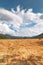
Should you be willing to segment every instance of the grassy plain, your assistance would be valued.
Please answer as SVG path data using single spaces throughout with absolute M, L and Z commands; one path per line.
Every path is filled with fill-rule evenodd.
M 0 39 L 0 65 L 43 65 L 43 39 Z

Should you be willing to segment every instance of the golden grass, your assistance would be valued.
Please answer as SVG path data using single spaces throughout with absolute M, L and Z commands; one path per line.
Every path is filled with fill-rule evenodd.
M 1 39 L 0 42 L 0 65 L 43 65 L 43 39 Z

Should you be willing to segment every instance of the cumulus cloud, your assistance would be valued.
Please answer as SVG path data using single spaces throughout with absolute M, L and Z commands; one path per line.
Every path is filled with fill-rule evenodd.
M 23 9 L 21 11 L 20 6 L 19 7 L 18 5 L 17 10 L 16 12 L 13 7 L 11 10 L 12 11 L 5 10 L 7 9 L 0 8 L 0 35 L 2 33 L 3 34 L 7 34 L 15 36 L 26 36 L 30 37 L 38 35 L 42 33 L 43 33 L 43 13 L 35 13 L 34 14 L 33 9 L 28 9 L 27 11 Z
M 4 24 L 0 23 L 0 34 L 7 34 L 12 35 L 16 35 L 16 32 L 10 29 L 7 24 Z

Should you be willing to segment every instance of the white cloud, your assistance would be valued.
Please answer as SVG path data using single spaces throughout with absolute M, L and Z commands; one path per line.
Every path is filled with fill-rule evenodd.
M 1 8 L 3 9 L 0 9 L 0 33 L 5 34 L 9 34 L 15 36 L 30 36 L 28 37 L 32 36 L 35 36 L 40 34 L 43 33 L 43 13 L 34 13 L 32 9 L 28 9 L 26 12 L 23 8 L 23 10 L 20 9 L 20 5 L 19 7 L 18 5 L 17 10 L 16 12 L 12 7 L 11 11 L 9 11 L 5 9 Z
M 13 26 L 18 28 L 22 22 L 22 20 L 18 15 L 14 14 L 13 13 L 9 11 L 4 9 L 0 9 L 0 20 L 2 21 L 3 20 L 8 22 L 8 24 L 14 24 L 15 25 Z M 13 22 L 14 23 L 12 23 L 12 22 Z
M 10 29 L 8 25 L 6 24 L 4 24 L 0 23 L 0 34 L 5 34 L 16 35 L 16 32 Z

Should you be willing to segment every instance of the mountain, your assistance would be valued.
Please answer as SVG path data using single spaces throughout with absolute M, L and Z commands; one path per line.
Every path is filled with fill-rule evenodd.
M 0 35 L 0 39 L 5 39 L 10 37 L 5 36 L 7 35 L 1 34 Z
M 0 34 L 0 39 L 24 39 L 28 38 L 26 39 L 31 38 L 31 39 L 34 38 L 43 38 L 43 33 L 37 36 L 31 37 L 23 37 L 13 36 L 2 34 Z
M 39 35 L 32 38 L 43 38 L 43 33 Z

